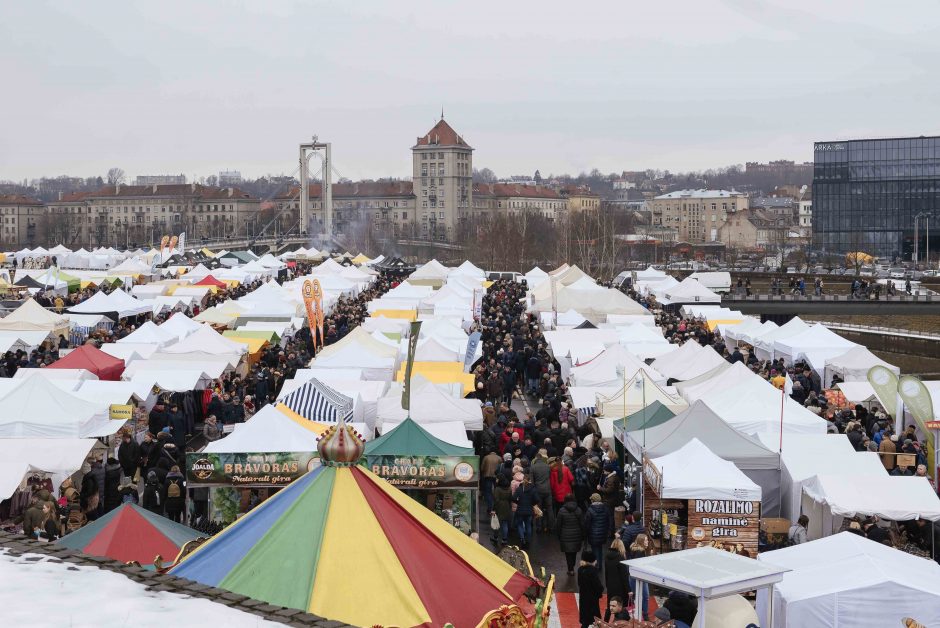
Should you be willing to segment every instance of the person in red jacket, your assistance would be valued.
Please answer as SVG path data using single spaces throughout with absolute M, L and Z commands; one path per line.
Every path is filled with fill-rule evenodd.
M 556 515 L 564 503 L 566 496 L 573 492 L 574 477 L 569 468 L 562 462 L 560 458 L 554 458 L 551 464 L 550 482 L 553 499 L 553 507 Z
M 510 453 L 514 454 L 516 448 L 522 449 L 523 445 L 524 432 L 523 428 L 517 426 L 515 420 L 510 419 L 505 429 L 500 437 L 499 446 L 500 454 Z

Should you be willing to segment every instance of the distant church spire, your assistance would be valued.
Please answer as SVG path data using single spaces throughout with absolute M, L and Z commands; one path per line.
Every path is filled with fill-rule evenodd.
M 442 104 L 441 115 L 441 120 L 445 119 L 444 118 L 444 108 Z

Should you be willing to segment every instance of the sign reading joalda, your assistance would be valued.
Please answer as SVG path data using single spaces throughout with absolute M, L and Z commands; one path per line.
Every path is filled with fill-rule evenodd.
M 411 456 L 389 455 L 370 455 L 365 458 L 367 468 L 393 485 L 402 489 L 412 488 L 421 489 L 430 489 L 447 487 L 454 488 L 477 488 L 479 481 L 479 458 L 475 456 Z
M 319 458 L 315 452 L 308 453 L 287 452 L 283 453 L 187 453 L 187 486 L 286 486 L 315 467 Z

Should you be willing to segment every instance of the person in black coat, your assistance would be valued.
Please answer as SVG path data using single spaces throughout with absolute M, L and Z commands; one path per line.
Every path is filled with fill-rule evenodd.
M 182 514 L 185 504 L 185 482 L 179 467 L 174 465 L 170 470 L 164 481 L 163 490 L 163 494 L 165 497 L 165 504 L 164 508 L 166 517 L 178 523 L 182 523 Z
M 140 463 L 141 456 L 140 447 L 130 432 L 125 432 L 118 450 L 118 458 L 124 478 L 134 478 Z
M 120 463 L 114 457 L 109 457 L 105 466 L 105 488 L 103 496 L 103 513 L 109 512 L 120 505 L 121 501 L 119 490 L 121 483 L 121 477 L 122 469 Z
M 606 551 L 604 557 L 604 571 L 606 588 L 608 599 L 613 596 L 617 596 L 623 599 L 627 599 L 629 571 L 628 567 L 621 562 L 626 560 L 626 549 L 623 543 L 620 539 L 615 539 L 610 545 Z
M 556 515 L 555 526 L 555 531 L 558 537 L 561 551 L 565 554 L 567 565 L 567 572 L 569 576 L 574 575 L 574 570 L 577 553 L 580 549 L 584 540 L 583 513 L 577 505 L 573 494 L 569 494 Z
M 171 430 L 171 434 L 173 441 L 178 449 L 182 450 L 185 446 L 186 440 L 186 423 L 184 415 L 180 411 L 178 405 L 174 404 L 171 408 L 167 416 L 167 423 Z
M 155 436 L 165 427 L 167 426 L 166 411 L 165 406 L 161 401 L 153 406 L 149 414 L 148 428 L 149 432 Z
M 148 431 L 144 434 L 144 439 L 139 445 L 140 463 L 142 476 L 146 477 L 146 471 L 150 469 L 155 465 L 159 449 L 156 437 Z
M 593 625 L 595 618 L 601 617 L 600 604 L 600 599 L 604 592 L 604 587 L 601 581 L 599 572 L 596 565 L 596 558 L 593 552 L 586 549 L 582 554 L 582 559 L 577 575 L 579 598 L 579 618 L 582 628 L 589 628 Z
M 164 502 L 162 483 L 155 469 L 151 469 L 147 475 L 141 505 L 147 510 L 158 515 L 162 515 Z

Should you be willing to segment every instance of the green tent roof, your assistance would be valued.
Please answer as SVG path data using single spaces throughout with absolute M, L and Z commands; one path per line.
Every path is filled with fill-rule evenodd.
M 666 422 L 674 417 L 675 413 L 657 400 L 645 408 L 626 417 L 614 421 L 614 426 L 623 428 L 628 432 L 651 428 Z
M 412 455 L 435 456 L 463 456 L 474 455 L 473 449 L 461 447 L 448 443 L 433 436 L 410 418 L 406 418 L 399 426 L 380 437 L 366 443 L 365 455 Z

